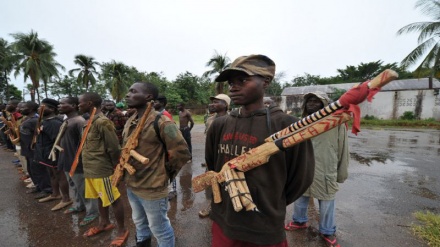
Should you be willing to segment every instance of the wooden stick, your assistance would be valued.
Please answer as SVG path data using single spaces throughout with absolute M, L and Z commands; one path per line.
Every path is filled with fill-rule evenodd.
M 71 178 L 74 174 L 76 169 L 79 162 L 79 158 L 86 140 L 87 136 L 92 124 L 96 111 L 96 107 L 94 107 L 90 116 L 87 124 L 82 135 L 82 137 L 78 148 L 73 162 L 69 174 Z
M 239 181 L 244 189 L 246 195 L 248 195 L 248 197 L 251 203 L 249 205 L 245 206 L 247 212 L 248 211 L 258 211 L 258 210 L 254 202 L 253 201 L 252 196 L 246 182 L 244 172 L 238 171 L 236 173 L 241 181 Z
M 238 189 L 233 181 L 233 176 L 231 172 L 231 169 L 227 169 L 229 170 L 226 170 L 224 175 L 226 180 L 225 181 L 227 184 L 227 190 L 231 199 L 235 211 L 238 212 L 242 210 L 243 208 L 243 206 L 238 195 L 239 190 Z
M 233 179 L 232 183 L 234 183 L 237 188 L 239 192 L 239 197 L 243 206 L 246 208 L 253 203 L 251 199 L 252 198 L 248 190 L 247 192 L 245 188 L 243 185 L 242 181 L 239 180 L 239 177 L 236 171 L 232 169 L 231 168 L 230 172 L 232 175 Z
M 44 111 L 45 107 L 46 106 L 42 104 L 41 106 L 40 104 L 39 113 L 38 111 L 39 116 L 36 124 L 35 127 L 33 136 L 30 148 L 33 150 L 35 149 L 35 146 L 37 141 L 37 137 L 40 133 L 40 129 L 43 118 Z

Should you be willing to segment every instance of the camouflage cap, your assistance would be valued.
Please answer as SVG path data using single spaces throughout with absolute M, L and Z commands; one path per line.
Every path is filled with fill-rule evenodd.
M 268 78 L 272 80 L 275 74 L 275 63 L 268 57 L 264 55 L 251 55 L 247 56 L 242 56 L 238 58 L 227 68 L 221 72 L 219 76 L 214 81 L 218 82 L 228 81 L 230 76 L 231 76 L 232 72 L 236 71 L 240 71 L 245 73 L 251 76 L 256 75 L 262 76 Z

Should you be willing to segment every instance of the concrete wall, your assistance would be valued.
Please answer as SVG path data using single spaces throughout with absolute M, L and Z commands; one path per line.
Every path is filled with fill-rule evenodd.
M 409 111 L 413 112 L 418 119 L 424 119 L 433 118 L 440 121 L 440 96 L 436 90 L 408 90 L 406 91 L 390 91 L 380 92 L 375 95 L 373 100 L 371 103 L 366 101 L 360 104 L 361 112 L 363 118 L 365 115 L 374 116 L 380 119 L 397 119 L 402 116 L 404 112 Z M 289 96 L 281 96 L 286 98 L 281 101 L 281 103 L 286 105 L 280 105 L 282 108 L 292 112 L 292 114 L 301 114 L 302 95 L 291 95 Z

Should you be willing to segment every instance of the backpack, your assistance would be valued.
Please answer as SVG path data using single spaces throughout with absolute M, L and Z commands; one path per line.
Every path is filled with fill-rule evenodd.
M 177 171 L 176 171 L 170 167 L 168 160 L 169 162 L 169 160 L 167 148 L 165 143 L 162 139 L 160 135 L 159 125 L 158 122 L 162 115 L 162 112 L 159 112 L 159 113 L 156 117 L 153 125 L 157 136 L 161 143 L 162 143 L 165 154 L 165 164 L 166 172 L 171 182 L 174 180 L 177 175 Z

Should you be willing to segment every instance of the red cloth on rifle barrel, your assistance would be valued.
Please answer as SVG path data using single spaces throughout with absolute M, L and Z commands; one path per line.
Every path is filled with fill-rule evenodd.
M 377 88 L 370 89 L 368 86 L 368 82 L 365 82 L 360 85 L 351 89 L 342 95 L 339 99 L 340 104 L 343 106 L 344 110 L 352 113 L 353 119 L 352 133 L 357 134 L 360 130 L 360 109 L 358 105 L 366 99 L 370 102 L 375 94 L 381 89 Z

